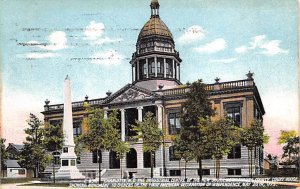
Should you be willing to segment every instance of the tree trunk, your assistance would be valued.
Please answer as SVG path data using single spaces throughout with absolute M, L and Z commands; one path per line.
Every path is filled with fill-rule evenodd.
M 218 180 L 220 177 L 220 169 L 221 163 L 219 159 L 217 160 L 218 164 Z
M 179 170 L 181 170 L 181 161 L 180 163 L 181 159 L 179 159 Z M 166 175 L 165 174 L 165 176 L 166 176 Z M 181 178 L 181 175 L 180 176 Z
M 214 162 L 214 167 L 215 175 L 215 179 L 217 176 L 217 172 L 216 163 L 216 159 Z
M 99 167 L 98 166 L 99 176 L 99 184 L 101 184 L 101 163 L 100 159 L 99 150 L 97 150 L 98 163 Z
M 150 152 L 150 157 L 151 171 L 151 178 L 153 178 L 153 152 Z
M 37 161 L 36 170 L 36 178 L 40 177 L 39 176 L 39 163 Z
M 198 158 L 199 168 L 199 177 L 201 183 L 202 181 L 202 159 L 200 158 Z
M 257 175 L 256 166 L 256 158 L 257 154 L 256 149 L 256 145 L 254 148 L 254 174 Z
M 249 169 L 248 167 L 249 177 L 250 175 L 250 169 L 251 171 L 250 162 L 250 152 L 249 148 L 247 148 L 248 154 L 248 163 Z
M 122 178 L 122 158 L 120 158 L 120 170 L 121 180 Z
M 186 166 L 187 168 L 186 164 L 187 166 L 187 161 L 185 161 L 185 180 L 186 178 Z
M 251 148 L 250 153 L 250 178 L 252 178 L 253 166 L 252 168 L 253 164 L 253 161 L 252 157 L 253 159 L 252 152 L 253 151 Z

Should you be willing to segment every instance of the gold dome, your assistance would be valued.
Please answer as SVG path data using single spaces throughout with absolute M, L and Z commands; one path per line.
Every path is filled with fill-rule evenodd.
M 173 39 L 172 33 L 170 31 L 164 22 L 158 17 L 151 17 L 149 21 L 144 25 L 139 34 L 138 39 L 139 40 L 144 37 L 155 35 L 157 35 L 170 38 Z

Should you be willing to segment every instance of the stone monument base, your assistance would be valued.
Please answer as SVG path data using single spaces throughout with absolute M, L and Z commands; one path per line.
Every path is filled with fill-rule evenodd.
M 77 168 L 78 167 L 72 166 L 73 167 L 69 166 L 71 167 L 61 167 L 55 174 L 55 179 L 62 180 L 74 180 L 85 179 L 85 176 L 82 175 Z

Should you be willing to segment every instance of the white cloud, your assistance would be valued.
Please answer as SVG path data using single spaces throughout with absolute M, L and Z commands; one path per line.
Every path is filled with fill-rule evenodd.
M 95 53 L 92 57 L 92 59 L 91 63 L 97 64 L 108 65 L 106 66 L 112 65 L 116 65 L 120 64 L 123 58 L 124 57 L 115 50 L 107 50 L 107 51 Z
M 38 41 L 30 41 L 24 44 L 28 45 L 26 46 L 38 47 L 42 49 L 53 51 L 61 50 L 69 47 L 66 45 L 67 41 L 67 38 L 65 32 L 60 31 L 56 31 L 52 33 L 48 36 L 49 43 L 42 43 Z
M 110 44 L 123 41 L 123 39 L 119 38 L 117 38 L 113 39 L 106 36 L 107 37 L 101 38 L 99 39 L 94 42 L 94 44 L 99 45 L 110 43 Z
M 203 39 L 205 36 L 206 32 L 202 27 L 197 25 L 192 25 L 194 26 L 189 27 L 184 33 L 183 35 L 179 37 L 178 42 L 184 44 L 194 42 L 194 41 Z
M 241 47 L 235 48 L 235 51 L 238 53 L 242 53 L 240 54 L 245 53 L 248 51 L 248 47 L 244 46 L 239 46 Z
M 203 46 L 202 46 L 195 48 L 194 48 L 197 52 L 202 53 L 214 53 L 225 49 L 226 47 L 226 41 L 224 39 L 220 38 L 213 40 L 212 42 L 208 43 Z
M 91 21 L 84 31 L 85 39 L 89 40 L 91 45 L 96 45 L 111 44 L 123 41 L 123 39 L 121 38 L 111 38 L 107 36 L 104 36 L 105 26 L 104 24 L 100 22 L 98 23 L 94 21 Z
M 210 60 L 211 62 L 220 63 L 229 63 L 233 62 L 237 60 L 237 58 L 226 58 L 224 59 L 214 59 Z
M 245 53 L 251 50 L 258 50 L 258 53 L 266 55 L 271 56 L 279 54 L 285 54 L 289 52 L 290 51 L 280 48 L 280 45 L 281 41 L 279 40 L 268 40 L 266 39 L 266 35 L 260 35 L 252 38 L 252 41 L 249 42 L 249 46 L 246 46 L 244 45 L 236 48 L 235 51 L 238 53 Z
M 26 53 L 28 54 L 24 54 L 23 57 L 27 59 L 41 59 L 46 58 L 57 57 L 61 56 L 60 54 L 56 53 Z
M 86 28 L 84 32 L 84 35 L 88 38 L 86 39 L 93 40 L 94 40 L 102 36 L 104 32 L 105 28 L 104 24 L 100 22 L 98 23 L 94 21 L 91 21 L 89 25 Z

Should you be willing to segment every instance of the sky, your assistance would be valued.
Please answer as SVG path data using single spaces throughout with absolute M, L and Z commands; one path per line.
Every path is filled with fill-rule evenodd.
M 104 97 L 108 90 L 115 92 L 125 85 L 131 82 L 131 68 L 129 62 L 135 49 L 136 41 L 140 30 L 150 17 L 150 0 L 72 0 L 43 0 L 0 0 L 0 52 L 2 87 L 2 128 L 3 136 L 8 142 L 21 143 L 25 139 L 24 130 L 27 126 L 27 121 L 30 111 L 43 119 L 42 113 L 45 99 L 50 99 L 50 104 L 63 103 L 63 82 L 66 75 L 70 75 L 73 85 L 73 101 L 82 101 L 87 94 L 90 99 Z M 213 83 L 215 78 L 219 77 L 223 81 L 228 81 L 246 79 L 245 74 L 249 71 L 254 72 L 254 80 L 259 90 L 266 112 L 264 119 L 264 124 L 267 134 L 271 136 L 270 141 L 265 147 L 265 152 L 281 155 L 281 146 L 277 145 L 277 140 L 280 130 L 298 130 L 299 122 L 299 96 L 297 67 L 298 45 L 297 27 L 298 15 L 298 2 L 294 0 L 243 0 L 209 0 L 160 0 L 160 16 L 172 32 L 177 50 L 183 61 L 181 67 L 181 83 L 192 82 L 201 78 L 206 83 Z

